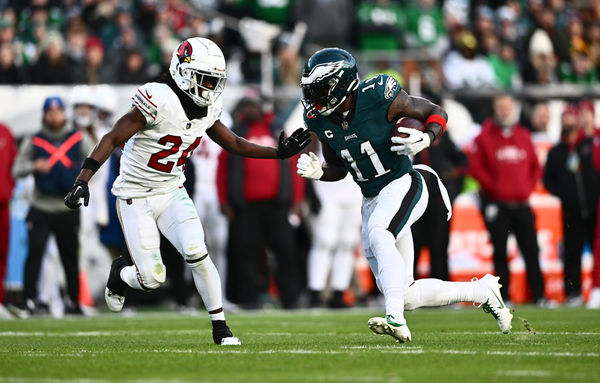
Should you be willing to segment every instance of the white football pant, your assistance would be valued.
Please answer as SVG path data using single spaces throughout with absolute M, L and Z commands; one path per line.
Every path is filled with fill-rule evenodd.
M 221 282 L 216 268 L 209 257 L 204 240 L 203 228 L 194 205 L 184 188 L 180 188 L 168 193 L 130 199 L 117 198 L 117 210 L 129 251 L 135 265 L 124 268 L 121 272 L 121 277 L 130 287 L 142 290 L 150 290 L 155 289 L 165 282 L 166 270 L 160 255 L 160 231 L 182 255 L 191 268 L 196 287 L 202 298 L 208 312 L 222 308 Z
M 421 175 L 415 170 L 392 182 L 382 189 L 378 196 L 371 198 L 364 198 L 362 208 L 362 237 L 365 254 L 375 278 L 378 287 L 385 297 L 386 315 L 392 315 L 396 323 L 405 324 L 404 310 L 413 310 L 420 307 L 432 307 L 467 301 L 483 302 L 486 292 L 477 282 L 450 282 L 433 279 L 414 280 L 413 270 L 414 258 L 413 242 L 410 227 L 424 212 L 428 203 L 429 191 Z M 427 171 L 436 175 L 441 194 L 446 192 L 437 175 L 430 167 L 420 166 L 420 171 Z M 445 198 L 446 206 L 450 212 L 449 201 Z

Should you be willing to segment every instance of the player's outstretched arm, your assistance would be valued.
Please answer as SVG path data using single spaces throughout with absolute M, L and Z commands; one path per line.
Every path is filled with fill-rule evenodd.
M 146 125 L 146 119 L 137 108 L 133 108 L 124 115 L 114 124 L 112 129 L 106 134 L 101 139 L 84 161 L 82 168 L 71 190 L 67 195 L 64 200 L 66 206 L 72 209 L 76 209 L 81 205 L 80 198 L 84 198 L 84 205 L 87 206 L 89 201 L 89 194 L 88 183 L 92 176 L 109 157 L 116 147 L 120 146 Z
M 280 135 L 277 148 L 255 144 L 235 134 L 218 120 L 206 132 L 211 139 L 223 148 L 229 152 L 247 157 L 256 158 L 286 159 L 298 153 L 310 143 L 310 133 L 305 129 L 298 129 L 292 133 L 292 135 L 286 138 L 283 132 Z
M 301 177 L 324 181 L 337 181 L 342 179 L 346 176 L 347 171 L 340 159 L 337 156 L 334 150 L 327 144 L 322 142 L 322 150 L 325 161 L 322 165 L 317 156 L 311 152 L 308 154 L 303 153 L 297 163 L 297 172 Z

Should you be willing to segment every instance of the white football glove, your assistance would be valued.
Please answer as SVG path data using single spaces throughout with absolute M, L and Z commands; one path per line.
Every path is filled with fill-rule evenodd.
M 323 173 L 319 159 L 313 152 L 310 152 L 310 156 L 304 153 L 300 156 L 297 162 L 297 173 L 304 178 L 308 178 L 317 180 L 322 177 Z
M 397 153 L 399 155 L 411 155 L 413 156 L 430 146 L 431 140 L 428 134 L 419 130 L 401 127 L 397 127 L 398 132 L 407 134 L 409 136 L 405 138 L 394 136 L 391 139 L 393 144 L 390 150 Z

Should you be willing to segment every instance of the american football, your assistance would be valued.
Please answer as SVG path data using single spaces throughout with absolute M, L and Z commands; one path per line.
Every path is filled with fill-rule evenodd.
M 424 124 L 420 121 L 414 118 L 406 117 L 402 117 L 397 121 L 392 130 L 392 136 L 400 137 L 404 138 L 408 137 L 406 133 L 402 133 L 398 131 L 398 128 L 401 127 L 423 131 L 425 128 Z

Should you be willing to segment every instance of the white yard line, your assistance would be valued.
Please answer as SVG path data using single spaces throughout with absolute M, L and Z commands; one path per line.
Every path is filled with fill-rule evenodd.
M 155 331 L 149 330 L 120 330 L 116 331 L 87 331 L 65 332 L 54 332 L 50 331 L 46 332 L 38 331 L 0 331 L 0 337 L 100 337 L 122 335 L 132 336 L 139 335 L 155 334 Z M 331 336 L 335 335 L 354 336 L 358 336 L 368 334 L 368 331 L 347 333 L 325 332 L 316 333 L 308 332 L 263 332 L 252 331 L 242 333 L 241 336 L 271 336 L 275 337 L 284 336 Z M 545 336 L 600 336 L 600 332 L 578 332 L 574 331 L 552 332 L 545 332 L 536 332 L 536 335 Z M 463 332 L 436 332 L 435 334 L 458 335 L 489 335 L 501 337 L 507 336 L 498 331 L 483 331 L 479 332 L 471 331 Z M 161 334 L 168 335 L 191 335 L 208 333 L 210 329 L 190 329 L 186 330 L 167 330 L 161 331 Z M 528 332 L 513 332 L 512 335 L 528 335 Z M 435 332 L 421 332 L 422 335 L 432 334 Z
M 600 332 L 580 332 L 572 331 L 570 332 L 566 331 L 556 332 L 552 332 L 536 331 L 536 335 L 554 335 L 577 336 L 600 336 Z M 436 334 L 459 335 L 488 335 L 507 336 L 499 331 L 483 331 L 479 332 L 473 331 L 466 331 L 464 332 L 436 332 Z M 517 332 L 512 332 L 512 335 L 526 334 L 530 333 L 523 331 Z M 423 332 L 423 334 L 429 334 L 434 332 Z
M 12 353 L 16 353 L 30 357 L 80 357 L 105 354 L 124 353 L 162 353 L 185 354 L 295 354 L 313 354 L 320 355 L 341 354 L 345 355 L 352 351 L 371 352 L 379 352 L 385 354 L 436 354 L 459 355 L 477 355 L 534 357 L 577 358 L 600 358 L 600 353 L 592 352 L 554 352 L 532 351 L 514 351 L 494 350 L 482 352 L 467 350 L 445 349 L 427 349 L 420 347 L 386 346 L 345 346 L 338 350 L 298 349 L 278 349 L 256 350 L 242 349 L 235 347 L 221 347 L 217 349 L 199 350 L 201 349 L 166 349 L 144 350 L 105 350 L 101 351 L 75 350 L 63 353 L 58 352 L 36 351 L 9 351 Z
M 201 381 L 195 380 L 174 380 L 138 379 L 124 380 L 83 378 L 76 379 L 60 378 L 43 378 L 35 377 L 37 378 L 15 377 L 0 377 L 0 382 L 5 383 L 82 383 L 112 383 L 116 382 L 131 383 L 204 383 L 216 383 L 213 381 L 209 381 L 205 380 Z
M 498 370 L 497 373 L 498 375 L 514 377 L 548 377 L 556 375 L 554 372 L 543 370 L 508 370 L 502 371 L 504 370 Z

